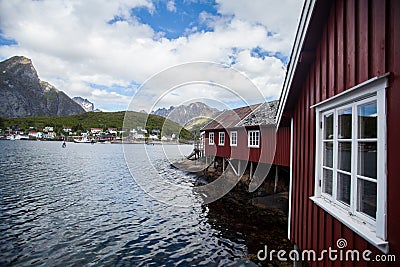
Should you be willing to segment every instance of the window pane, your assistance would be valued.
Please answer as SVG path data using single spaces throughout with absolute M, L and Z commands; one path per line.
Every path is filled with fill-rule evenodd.
M 351 172 L 351 142 L 338 142 L 338 167 L 339 169 L 344 171 Z
M 259 144 L 259 132 L 255 132 L 255 137 L 256 135 L 255 140 L 255 145 L 258 146 Z
M 352 137 L 352 108 L 346 108 L 348 109 L 339 110 L 338 115 L 338 138 L 341 139 L 351 139 Z
M 338 177 L 337 184 L 338 188 L 337 193 L 337 199 L 349 205 L 350 205 L 350 201 L 351 181 L 351 176 L 346 174 L 338 173 Z
M 232 145 L 236 145 L 237 143 L 237 133 L 235 132 L 231 132 L 231 143 Z
M 332 195 L 332 188 L 333 176 L 333 172 L 331 170 L 323 169 L 323 192 L 327 194 Z
M 324 166 L 333 168 L 333 142 L 324 142 L 323 160 L 323 164 Z
M 357 210 L 368 215 L 373 218 L 376 218 L 376 212 L 377 192 L 377 184 L 374 182 L 367 181 L 362 179 L 358 179 L 358 206 Z
M 324 139 L 333 139 L 333 114 L 329 114 L 324 116 Z
M 358 138 L 377 138 L 377 105 L 376 100 L 372 102 L 368 103 L 358 106 Z
M 377 177 L 377 143 L 375 142 L 359 142 L 358 145 L 358 175 L 360 175 L 376 179 Z

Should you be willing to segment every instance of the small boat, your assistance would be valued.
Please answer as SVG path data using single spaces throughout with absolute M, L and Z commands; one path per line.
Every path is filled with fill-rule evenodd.
M 74 143 L 93 143 L 97 142 L 93 139 L 85 137 L 81 138 L 75 138 L 73 139 Z
M 16 141 L 17 140 L 29 140 L 29 136 L 27 135 L 22 135 L 18 134 L 14 137 Z

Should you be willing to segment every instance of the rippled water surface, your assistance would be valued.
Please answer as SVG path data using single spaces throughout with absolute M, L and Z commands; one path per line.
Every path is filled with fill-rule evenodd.
M 178 208 L 161 203 L 148 195 L 137 184 L 130 174 L 125 162 L 122 145 L 112 144 L 78 144 L 68 143 L 64 150 L 59 142 L 21 141 L 0 141 L 0 265 L 41 265 L 52 266 L 113 265 L 136 266 L 187 266 L 191 265 L 216 266 L 236 265 L 245 262 L 246 248 L 243 240 L 231 240 L 227 238 L 209 222 L 207 207 L 201 206 L 201 201 L 192 194 L 183 194 L 183 201 L 192 205 L 187 208 Z M 195 177 L 171 168 L 164 158 L 162 146 L 151 146 L 147 150 L 157 170 L 163 177 L 189 185 L 193 183 Z M 136 150 L 131 162 L 137 161 L 137 166 L 145 175 L 148 168 L 143 168 L 141 164 L 146 155 L 143 145 L 130 145 L 129 150 Z M 177 150 L 176 159 L 182 157 Z M 148 183 L 152 183 L 152 178 L 149 174 Z M 183 147 L 187 152 L 191 147 Z

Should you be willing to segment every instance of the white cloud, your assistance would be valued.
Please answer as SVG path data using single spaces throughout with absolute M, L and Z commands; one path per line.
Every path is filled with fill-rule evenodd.
M 175 2 L 171 0 L 167 2 L 167 10 L 171 12 L 176 12 L 177 10 L 175 4 Z
M 297 28 L 297 25 L 303 3 L 303 1 L 297 0 L 282 0 L 278 1 L 274 0 L 254 0 L 250 1 L 234 0 L 216 0 L 219 5 L 219 12 L 226 15 L 230 14 L 235 16 L 238 19 L 257 24 L 259 23 L 265 26 L 269 32 L 275 33 L 275 38 L 281 42 L 280 50 L 286 54 L 289 53 L 292 45 L 295 32 Z
M 259 0 L 248 3 L 236 0 L 218 1 L 218 10 L 223 16 L 216 16 L 206 13 L 201 13 L 198 19 L 200 23 L 208 25 L 214 31 L 206 32 L 199 32 L 196 27 L 187 31 L 187 35 L 171 40 L 154 31 L 149 25 L 142 24 L 135 18 L 131 16 L 129 10 L 135 7 L 146 8 L 151 14 L 156 9 L 150 0 L 128 0 L 110 1 L 106 0 L 66 1 L 59 0 L 45 1 L 32 1 L 15 0 L 11 1 L 0 1 L 0 28 L 6 38 L 17 40 L 18 46 L 0 46 L 0 57 L 5 58 L 15 55 L 24 55 L 31 58 L 42 79 L 48 81 L 71 96 L 79 95 L 94 101 L 97 107 L 112 107 L 113 102 L 117 110 L 130 101 L 124 92 L 91 88 L 90 83 L 110 87 L 117 85 L 126 88 L 133 82 L 140 84 L 159 71 L 177 64 L 194 61 L 208 61 L 229 64 L 249 77 L 262 91 L 265 97 L 277 97 L 284 77 L 284 66 L 280 60 L 272 56 L 252 57 L 251 49 L 257 48 L 272 53 L 280 52 L 287 56 L 291 46 L 301 3 L 295 1 L 269 1 Z M 177 12 L 174 1 L 168 1 L 167 8 L 172 12 Z M 182 94 L 180 99 L 171 97 L 177 101 L 184 101 L 188 94 Z M 238 88 L 245 96 L 247 88 Z M 230 97 L 222 93 L 215 97 Z M 132 92 L 136 89 L 127 88 L 127 92 Z M 272 36 L 267 32 L 275 32 Z

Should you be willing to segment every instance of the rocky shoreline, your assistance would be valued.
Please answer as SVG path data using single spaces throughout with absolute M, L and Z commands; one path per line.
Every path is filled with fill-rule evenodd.
M 231 191 L 221 198 L 207 205 L 209 212 L 209 219 L 212 226 L 221 230 L 225 236 L 233 241 L 239 240 L 245 244 L 247 248 L 247 258 L 259 266 L 294 266 L 292 261 L 285 262 L 279 261 L 275 256 L 272 261 L 266 260 L 261 262 L 257 257 L 258 250 L 263 250 L 266 244 L 269 251 L 273 249 L 277 251 L 282 249 L 289 252 L 294 247 L 287 238 L 288 209 L 288 193 L 285 186 L 280 184 L 278 193 L 271 194 L 271 177 L 267 177 L 262 186 L 252 194 L 247 191 L 249 180 L 249 176 L 246 172 L 239 182 Z M 193 173 L 198 177 L 198 184 L 210 183 L 215 180 L 220 176 L 222 172 L 219 168 L 209 167 L 207 172 L 201 168 L 201 162 L 185 160 L 172 165 L 175 167 Z

